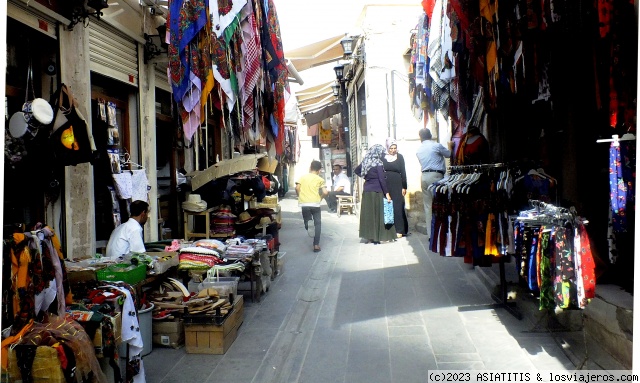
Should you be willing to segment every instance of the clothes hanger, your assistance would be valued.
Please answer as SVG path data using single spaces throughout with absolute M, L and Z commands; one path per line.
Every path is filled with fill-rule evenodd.
M 124 162 L 121 162 L 121 165 L 132 165 L 136 166 L 141 169 L 144 169 L 144 167 L 132 161 L 131 161 L 129 153 L 124 153 L 123 158 L 124 156 Z

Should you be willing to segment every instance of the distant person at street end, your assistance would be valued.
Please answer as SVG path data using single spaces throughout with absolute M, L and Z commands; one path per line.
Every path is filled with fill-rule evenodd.
M 332 189 L 325 198 L 328 206 L 329 211 L 333 213 L 337 211 L 337 196 L 342 195 L 348 196 L 351 195 L 351 188 L 350 181 L 348 177 L 343 171 L 342 166 L 338 164 L 333 164 L 333 176 Z
M 416 154 L 421 166 L 422 175 L 421 176 L 421 188 L 423 196 L 427 233 L 427 238 L 430 239 L 432 231 L 432 212 L 433 192 L 427 188 L 432 184 L 444 178 L 446 169 L 445 158 L 450 157 L 453 146 L 453 141 L 448 142 L 448 149 L 441 144 L 432 140 L 432 135 L 430 129 L 424 128 L 419 131 L 421 144 L 417 150 Z
M 321 204 L 322 198 L 328 195 L 327 187 L 323 178 L 319 176 L 322 165 L 320 161 L 315 160 L 310 163 L 309 172 L 301 177 L 296 183 L 295 190 L 298 197 L 298 204 L 301 208 L 304 225 L 310 237 L 314 237 L 313 244 L 313 251 L 316 252 L 322 251 L 319 244 L 321 232 Z
M 398 239 L 408 234 L 408 223 L 405 210 L 405 198 L 407 187 L 407 181 L 404 158 L 398 151 L 397 141 L 389 136 L 386 141 L 387 152 L 383 160 L 383 165 L 385 172 L 387 183 L 393 204 L 394 212 L 394 224 Z

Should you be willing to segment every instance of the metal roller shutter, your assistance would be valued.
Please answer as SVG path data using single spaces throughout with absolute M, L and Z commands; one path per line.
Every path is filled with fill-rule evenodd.
M 356 110 L 355 97 L 352 97 L 349 103 L 349 123 L 350 145 L 350 152 L 352 167 L 356 167 L 359 163 L 358 152 L 357 131 L 358 129 L 356 125 Z
M 167 63 L 157 63 L 154 65 L 155 79 L 155 85 L 156 87 L 171 93 L 172 89 L 168 81 L 167 72 Z
M 92 21 L 89 25 L 90 57 L 90 70 L 114 79 L 136 86 L 138 86 L 138 70 L 137 43 L 103 23 L 96 22 Z
M 10 1 L 7 5 L 7 16 L 35 29 L 43 33 L 52 38 L 57 39 L 56 27 L 57 23 L 55 19 L 49 17 L 33 9 L 33 7 L 25 7 L 24 4 L 17 4 Z

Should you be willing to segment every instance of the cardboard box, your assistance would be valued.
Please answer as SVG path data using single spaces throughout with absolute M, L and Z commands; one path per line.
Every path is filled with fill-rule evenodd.
M 266 153 L 258 153 L 254 154 L 250 154 L 242 155 L 236 158 L 220 161 L 206 169 L 201 171 L 194 171 L 187 174 L 187 176 L 192 177 L 191 182 L 192 190 L 196 190 L 211 181 L 216 179 L 246 171 L 251 171 L 256 169 L 258 160 L 266 156 Z
M 278 164 L 278 162 L 275 158 L 263 157 L 258 160 L 258 164 L 257 166 L 260 171 L 270 173 L 274 173 L 276 168 Z
M 155 321 L 154 320 L 152 330 L 152 341 L 154 345 L 169 347 L 178 348 L 184 344 L 184 325 L 182 320 L 165 322 Z
M 241 295 L 234 300 L 233 310 L 223 323 L 222 325 L 185 325 L 185 344 L 187 353 L 206 354 L 224 354 L 229 348 L 236 338 L 238 329 L 243 322 L 244 311 L 243 304 L 243 296 Z
M 67 272 L 67 277 L 70 284 L 74 284 L 88 281 L 93 280 L 93 281 L 97 280 L 96 270 L 92 269 L 84 269 L 86 270 L 70 271 Z

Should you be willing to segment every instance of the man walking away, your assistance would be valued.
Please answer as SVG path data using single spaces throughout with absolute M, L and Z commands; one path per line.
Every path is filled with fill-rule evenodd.
M 416 153 L 421 166 L 422 173 L 421 178 L 421 186 L 423 197 L 428 239 L 431 239 L 432 227 L 432 210 L 433 192 L 427 188 L 432 184 L 440 180 L 444 177 L 445 171 L 445 158 L 451 156 L 451 151 L 453 147 L 453 141 L 448 142 L 448 149 L 439 143 L 432 140 L 432 135 L 430 129 L 424 128 L 419 131 L 421 143 Z
M 343 172 L 342 166 L 338 164 L 334 164 L 333 169 L 334 177 L 333 175 L 332 190 L 325 198 L 330 212 L 336 212 L 337 208 L 337 195 L 344 195 L 348 196 L 351 195 L 351 187 L 349 178 Z
M 305 228 L 310 236 L 314 237 L 313 246 L 313 251 L 318 252 L 321 250 L 319 244 L 321 232 L 321 210 L 320 205 L 322 198 L 327 196 L 328 192 L 323 178 L 319 176 L 322 165 L 320 161 L 312 161 L 309 169 L 309 173 L 301 177 L 296 183 L 295 189 L 298 197 L 298 204 L 301 208 Z

